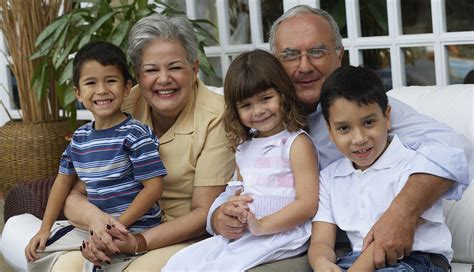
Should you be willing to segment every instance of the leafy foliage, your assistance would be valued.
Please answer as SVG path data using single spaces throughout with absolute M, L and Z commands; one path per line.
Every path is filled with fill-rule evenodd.
M 134 24 L 140 19 L 160 10 L 163 15 L 185 15 L 185 13 L 159 1 L 150 3 L 146 0 L 121 1 L 117 4 L 111 4 L 111 0 L 99 0 L 92 3 L 88 1 L 78 1 L 72 10 L 60 16 L 42 31 L 36 41 L 37 52 L 30 56 L 31 60 L 39 59 L 43 62 L 36 68 L 32 80 L 32 86 L 37 90 L 40 97 L 46 94 L 51 80 L 55 81 L 55 91 L 58 95 L 60 104 L 72 121 L 76 119 L 75 97 L 72 86 L 73 54 L 90 41 L 108 41 L 120 47 L 125 51 L 127 50 L 127 35 Z M 215 74 L 204 53 L 204 47 L 207 41 L 216 39 L 202 26 L 207 24 L 215 27 L 211 22 L 202 19 L 190 20 L 194 27 L 198 41 L 200 66 L 201 71 L 209 75 Z M 130 60 L 129 67 L 133 68 Z M 54 74 L 54 78 L 49 77 Z

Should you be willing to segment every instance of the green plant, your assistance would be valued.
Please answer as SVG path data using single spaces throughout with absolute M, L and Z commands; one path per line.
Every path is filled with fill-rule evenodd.
M 54 89 L 51 85 L 53 82 L 46 80 L 43 85 L 50 87 L 51 91 L 47 91 L 41 92 L 37 89 L 31 88 L 30 83 L 34 70 L 41 66 L 45 59 L 40 57 L 32 61 L 27 58 L 34 52 L 36 39 L 43 29 L 56 18 L 62 5 L 64 10 L 69 10 L 70 6 L 69 1 L 55 0 L 0 0 L 0 28 L 5 39 L 9 52 L 2 52 L 6 58 L 17 81 L 18 87 L 18 94 L 22 120 L 26 122 L 49 121 L 60 120 L 59 107 Z M 10 58 L 6 57 L 8 54 Z
M 109 41 L 125 50 L 127 49 L 127 35 L 132 26 L 140 19 L 160 10 L 162 14 L 169 15 L 186 14 L 160 1 L 150 3 L 146 0 L 135 0 L 131 1 L 123 0 L 116 1 L 104 0 L 92 1 L 78 1 L 72 10 L 60 16 L 41 32 L 36 41 L 37 50 L 29 59 L 34 60 L 41 59 L 41 65 L 37 66 L 31 82 L 36 90 L 42 90 L 38 95 L 43 97 L 51 86 L 49 82 L 53 79 L 55 91 L 58 95 L 60 105 L 65 111 L 70 120 L 75 121 L 76 117 L 76 103 L 71 81 L 72 77 L 72 57 L 82 46 L 91 41 Z M 211 22 L 202 19 L 190 20 L 194 27 L 198 39 L 200 68 L 205 73 L 211 75 L 215 74 L 204 53 L 204 47 L 207 41 L 216 39 L 202 27 L 207 24 L 215 27 Z M 81 7 L 81 2 L 88 2 Z M 50 75 L 55 75 L 52 79 Z

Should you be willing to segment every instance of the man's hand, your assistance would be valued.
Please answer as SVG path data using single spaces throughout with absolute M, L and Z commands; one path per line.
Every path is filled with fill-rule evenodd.
M 414 239 L 414 234 L 416 227 L 416 222 L 412 222 L 412 218 L 409 216 L 403 216 L 403 214 L 389 208 L 383 215 L 371 228 L 364 240 L 364 245 L 362 250 L 365 250 L 373 241 L 374 245 L 374 262 L 377 269 L 384 268 L 387 264 L 391 265 L 396 263 L 398 259 L 408 256 L 411 252 Z
M 415 231 L 422 213 L 432 206 L 439 198 L 451 188 L 453 181 L 428 174 L 417 173 L 411 175 L 403 188 L 393 201 L 389 208 L 370 230 L 364 240 L 363 250 L 373 241 L 375 244 L 374 257 L 374 261 L 377 268 L 383 268 L 387 264 L 394 264 L 396 260 L 408 255 L 411 253 Z
M 214 213 L 211 220 L 213 228 L 215 232 L 229 239 L 236 239 L 240 238 L 243 234 L 247 227 L 246 223 L 241 222 L 239 219 L 247 218 L 247 214 L 248 210 L 247 203 L 251 203 L 253 199 L 249 196 L 239 196 L 237 199 L 232 197 L 232 200 L 225 203 L 220 206 Z

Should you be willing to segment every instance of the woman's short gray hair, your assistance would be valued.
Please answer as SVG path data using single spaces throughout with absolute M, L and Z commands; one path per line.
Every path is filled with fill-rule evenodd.
M 284 21 L 291 18 L 304 14 L 314 14 L 320 16 L 328 21 L 330 25 L 333 32 L 335 38 L 336 50 L 343 48 L 342 42 L 342 38 L 340 34 L 338 25 L 332 16 L 327 12 L 321 9 L 313 8 L 306 5 L 298 5 L 288 10 L 273 23 L 269 32 L 269 39 L 270 51 L 275 55 L 275 36 L 278 26 Z
M 143 49 L 155 39 L 157 38 L 161 38 L 180 42 L 187 53 L 187 59 L 190 63 L 194 63 L 198 57 L 198 48 L 197 39 L 191 22 L 184 16 L 176 16 L 168 17 L 159 13 L 155 13 L 139 20 L 132 28 L 129 33 L 128 40 L 129 45 L 128 50 L 128 54 L 136 69 L 141 66 L 141 58 Z

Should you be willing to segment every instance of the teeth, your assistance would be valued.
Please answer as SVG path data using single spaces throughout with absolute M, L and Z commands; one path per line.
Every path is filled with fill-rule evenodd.
M 94 102 L 98 105 L 104 105 L 112 102 L 110 101 L 112 100 L 99 100 Z
M 173 89 L 170 90 L 159 90 L 158 93 L 163 95 L 170 94 L 176 91 Z

